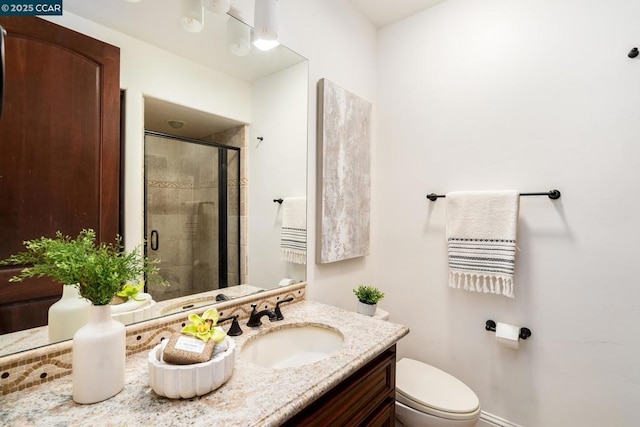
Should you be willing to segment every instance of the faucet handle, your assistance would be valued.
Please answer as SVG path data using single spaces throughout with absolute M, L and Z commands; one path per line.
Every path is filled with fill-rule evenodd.
M 239 315 L 235 315 L 220 319 L 219 319 L 217 323 L 218 325 L 224 322 L 232 319 L 232 323 L 227 333 L 227 335 L 232 336 L 237 336 L 242 335 L 243 332 L 239 324 L 238 319 Z
M 257 309 L 257 305 L 252 304 L 253 309 L 251 313 L 248 321 L 246 326 L 253 327 L 257 327 L 262 325 L 261 317 L 268 316 L 270 321 L 276 321 L 276 316 L 274 312 L 265 308 L 265 309 L 258 312 Z
M 293 297 L 289 297 L 276 303 L 275 313 L 276 317 L 275 320 L 281 320 L 285 319 L 280 308 L 280 304 L 290 302 L 294 300 L 294 298 Z

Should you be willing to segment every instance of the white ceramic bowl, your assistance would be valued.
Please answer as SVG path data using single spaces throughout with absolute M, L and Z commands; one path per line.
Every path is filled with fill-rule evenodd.
M 128 312 L 112 313 L 112 319 L 117 320 L 126 325 L 139 322 L 150 319 L 152 316 L 152 311 L 156 302 L 153 300 L 149 300 L 143 307 Z
M 148 356 L 149 380 L 150 386 L 158 395 L 175 399 L 181 398 L 185 399 L 204 395 L 216 389 L 225 383 L 230 377 L 234 369 L 236 344 L 230 337 L 226 337 L 222 343 L 215 345 L 223 347 L 226 342 L 226 350 L 220 352 L 214 351 L 214 356 L 210 361 L 191 365 L 174 365 L 165 363 L 161 359 L 162 349 L 168 340 L 165 340 L 151 350 Z

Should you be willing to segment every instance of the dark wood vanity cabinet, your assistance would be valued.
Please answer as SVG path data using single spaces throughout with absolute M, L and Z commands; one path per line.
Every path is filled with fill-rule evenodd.
M 5 76 L 3 112 L 0 122 L 0 260 L 24 249 L 22 241 L 52 235 L 58 230 L 73 237 L 84 228 L 94 228 L 100 241 L 114 242 L 120 228 L 120 49 L 36 17 L 0 16 L 0 24 L 7 32 L 5 39 Z M 47 307 L 61 295 L 61 286 L 44 278 L 16 284 L 7 281 L 23 268 L 0 267 L 0 334 L 46 324 Z
M 365 426 L 370 427 L 395 426 L 395 378 L 396 346 L 393 345 L 367 364 L 318 399 L 282 425 L 289 427 L 300 426 L 336 427 L 341 426 Z

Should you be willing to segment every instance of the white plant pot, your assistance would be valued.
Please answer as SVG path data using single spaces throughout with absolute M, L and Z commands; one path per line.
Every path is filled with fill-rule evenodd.
M 361 314 L 373 317 L 375 314 L 377 308 L 377 304 L 366 304 L 358 300 L 357 303 L 357 312 Z
M 111 318 L 111 309 L 109 305 L 102 306 L 90 306 L 90 322 L 79 329 L 73 337 L 72 366 L 73 399 L 76 403 L 85 404 L 100 402 L 116 395 L 123 389 L 125 378 L 126 338 L 125 325 Z
M 71 339 L 77 331 L 89 321 L 89 315 L 91 304 L 88 300 L 80 297 L 77 287 L 73 285 L 64 285 L 61 299 L 54 303 L 48 310 L 48 335 L 49 343 L 53 343 Z

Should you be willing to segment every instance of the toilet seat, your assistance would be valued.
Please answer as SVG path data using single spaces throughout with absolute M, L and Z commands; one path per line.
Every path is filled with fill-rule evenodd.
M 472 390 L 462 382 L 448 373 L 427 364 L 403 357 L 396 365 L 396 399 L 401 403 L 421 412 L 446 419 L 455 420 L 466 420 L 478 417 L 481 410 L 478 398 Z

